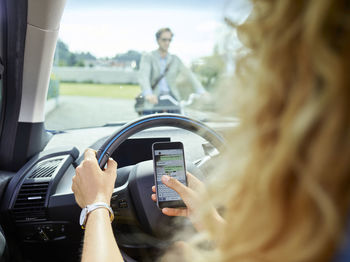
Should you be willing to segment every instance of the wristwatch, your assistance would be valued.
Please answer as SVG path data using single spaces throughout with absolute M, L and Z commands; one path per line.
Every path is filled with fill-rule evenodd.
M 114 218 L 114 214 L 112 208 L 107 204 L 103 202 L 97 202 L 90 205 L 88 205 L 84 208 L 82 210 L 80 216 L 80 224 L 83 230 L 85 227 L 89 213 L 96 209 L 101 208 L 106 208 L 109 212 L 111 222 L 112 222 Z

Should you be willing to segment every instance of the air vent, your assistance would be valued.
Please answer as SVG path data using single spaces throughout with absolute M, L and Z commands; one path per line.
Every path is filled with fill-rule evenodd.
M 49 183 L 31 183 L 23 184 L 18 194 L 13 211 L 13 215 L 16 222 L 22 222 L 39 221 L 46 220 L 45 201 Z
M 33 172 L 28 178 L 30 179 L 35 178 L 46 178 L 51 177 L 54 173 L 56 169 L 59 165 L 63 159 L 64 158 L 58 158 L 60 159 L 56 159 L 44 161 L 39 163 L 34 167 Z

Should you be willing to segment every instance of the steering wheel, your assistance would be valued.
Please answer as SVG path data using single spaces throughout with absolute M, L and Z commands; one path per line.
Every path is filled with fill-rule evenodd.
M 141 238 L 139 245 L 144 245 L 144 243 L 152 247 L 162 245 L 168 233 L 165 229 L 167 225 L 171 224 L 171 218 L 164 215 L 151 199 L 151 187 L 154 185 L 153 164 L 152 160 L 138 163 L 134 166 L 119 168 L 116 186 L 111 201 L 111 205 L 115 213 L 116 219 L 116 225 L 118 225 L 118 221 L 130 225 L 145 233 Z M 156 114 L 143 117 L 125 125 L 119 130 L 112 134 L 97 152 L 97 157 L 99 165 L 102 169 L 106 164 L 108 159 L 127 138 L 143 130 L 156 127 L 167 126 L 175 127 L 187 130 L 199 135 L 212 144 L 215 148 L 219 150 L 223 148 L 225 144 L 223 137 L 203 123 L 194 119 L 180 115 L 172 114 Z M 126 245 L 136 245 L 137 239 L 134 235 L 140 236 L 140 232 L 123 240 L 122 234 L 117 236 L 118 244 L 122 242 L 121 246 Z M 200 169 L 191 163 L 186 163 L 187 170 L 195 175 L 200 173 Z

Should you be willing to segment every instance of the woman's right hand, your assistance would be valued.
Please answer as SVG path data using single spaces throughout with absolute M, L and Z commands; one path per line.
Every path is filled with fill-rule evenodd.
M 183 184 L 176 179 L 166 175 L 162 177 L 162 183 L 168 187 L 176 191 L 180 196 L 184 202 L 187 208 L 163 208 L 162 213 L 169 216 L 182 216 L 189 217 L 195 227 L 199 232 L 205 229 L 204 225 L 200 221 L 199 208 L 203 205 L 208 203 L 203 203 L 203 199 L 201 198 L 205 193 L 206 189 L 203 183 L 189 172 L 187 172 L 188 187 Z M 213 219 L 217 220 L 218 223 L 224 223 L 223 218 L 219 215 L 214 207 L 212 207 L 211 215 Z M 153 201 L 156 201 L 156 194 L 153 193 L 151 197 Z M 151 190 L 155 193 L 156 190 L 154 185 Z
M 158 104 L 158 97 L 156 95 L 150 94 L 151 95 L 146 95 L 145 97 L 148 102 L 152 104 Z

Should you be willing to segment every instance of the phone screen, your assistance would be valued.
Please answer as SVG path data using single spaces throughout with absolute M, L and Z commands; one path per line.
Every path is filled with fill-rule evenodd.
M 167 175 L 176 179 L 185 185 L 187 184 L 186 179 L 184 157 L 183 149 L 155 149 L 154 152 L 155 164 L 157 192 L 158 196 L 158 201 L 161 202 L 173 201 L 177 201 L 181 200 L 181 198 L 176 191 L 169 188 L 162 183 L 161 178 L 163 175 Z

